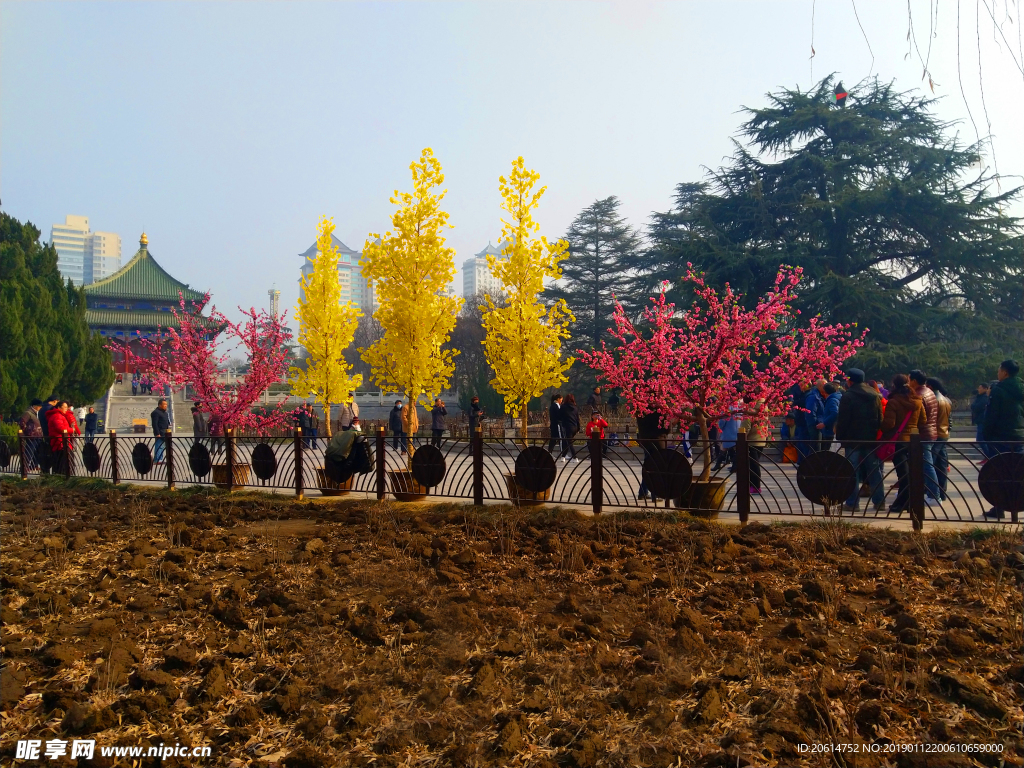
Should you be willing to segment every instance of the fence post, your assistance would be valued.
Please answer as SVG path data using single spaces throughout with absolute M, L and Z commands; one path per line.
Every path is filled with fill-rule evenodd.
M 113 485 L 118 485 L 120 480 L 119 473 L 117 450 L 116 430 L 111 429 L 109 432 L 111 464 L 111 479 Z
M 234 487 L 235 447 L 234 442 L 233 428 L 226 428 L 224 431 L 225 437 L 226 457 L 227 487 L 230 493 Z
M 27 480 L 28 476 L 27 462 L 26 459 L 25 438 L 23 432 L 20 428 L 18 431 L 19 453 L 21 465 L 21 480 Z
M 63 450 L 65 467 L 64 470 L 65 479 L 68 480 L 71 476 L 71 444 L 68 430 L 64 429 L 63 432 L 63 441 L 62 446 Z
M 591 485 L 592 511 L 595 516 L 600 515 L 603 509 L 603 440 L 595 429 L 591 435 L 589 442 L 589 449 L 591 464 Z
M 908 507 L 914 531 L 919 531 L 923 530 L 925 484 L 924 469 L 923 445 L 920 434 L 911 434 L 909 450 L 909 490 Z
M 483 440 L 482 427 L 478 426 L 471 437 L 471 444 L 473 468 L 473 502 L 475 506 L 482 506 L 484 502 L 483 461 Z
M 745 430 L 741 429 L 738 434 L 735 448 L 736 452 L 736 488 L 737 510 L 739 514 L 741 525 L 745 525 L 749 520 L 751 496 L 750 491 L 750 479 L 749 450 Z
M 386 493 L 386 451 L 385 430 L 383 426 L 377 427 L 376 442 L 376 496 L 378 500 L 384 500 Z
M 167 477 L 167 484 L 168 490 L 175 490 L 174 473 L 174 462 L 172 436 L 172 431 L 169 427 L 165 432 L 163 438 L 165 442 L 166 465 Z
M 303 449 L 302 432 L 301 428 L 296 428 L 294 436 L 294 455 L 295 475 L 294 480 L 296 497 L 300 500 L 304 498 L 303 463 Z

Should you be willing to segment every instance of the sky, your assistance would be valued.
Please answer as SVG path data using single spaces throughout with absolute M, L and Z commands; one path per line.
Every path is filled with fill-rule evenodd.
M 908 8 L 895 2 L 741 2 L 377 3 L 5 2 L 0 4 L 0 200 L 6 213 L 38 225 L 47 241 L 51 226 L 70 214 L 89 216 L 92 229 L 120 233 L 124 263 L 132 256 L 145 229 L 153 256 L 176 278 L 213 294 L 213 303 L 233 317 L 235 305 L 266 307 L 268 288 L 280 288 L 283 307 L 294 307 L 302 253 L 313 243 L 319 215 L 333 216 L 339 238 L 358 251 L 369 234 L 389 229 L 393 190 L 410 190 L 409 164 L 430 146 L 443 165 L 457 266 L 500 235 L 498 179 L 521 154 L 548 188 L 536 217 L 547 237 L 560 237 L 581 208 L 615 194 L 628 221 L 641 228 L 653 212 L 668 210 L 676 183 L 696 180 L 728 159 L 744 106 L 761 106 L 768 91 L 808 86 L 833 71 L 850 87 L 870 74 L 894 81 L 900 89 L 931 94 L 922 63 L 927 59 L 939 115 L 966 141 L 993 133 L 985 162 L 1004 175 L 1003 186 L 1013 186 L 1024 173 L 1024 78 L 1016 0 L 911 1 L 915 34 L 908 42 Z

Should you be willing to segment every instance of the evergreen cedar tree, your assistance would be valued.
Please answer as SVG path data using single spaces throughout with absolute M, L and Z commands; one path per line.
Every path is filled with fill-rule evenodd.
M 857 353 L 857 365 L 882 377 L 914 368 L 941 371 L 946 384 L 961 395 L 992 376 L 1000 360 L 1018 354 L 1024 321 L 1024 226 L 1006 211 L 1020 195 L 1021 187 L 998 187 L 993 176 L 978 166 L 982 145 L 963 146 L 952 134 L 955 128 L 932 114 L 933 100 L 898 92 L 891 85 L 868 79 L 850 90 L 844 109 L 834 103 L 833 78 L 827 78 L 810 91 L 786 90 L 768 96 L 768 107 L 748 110 L 731 163 L 710 173 L 704 182 L 678 184 L 673 210 L 653 215 L 647 235 L 650 246 L 626 264 L 643 278 L 623 303 L 646 299 L 664 279 L 671 283 L 670 300 L 689 302 L 687 286 L 678 282 L 688 262 L 706 273 L 707 282 L 720 287 L 728 281 L 736 291 L 755 297 L 769 290 L 780 263 L 802 267 L 805 287 L 796 304 L 807 318 L 820 315 L 824 322 L 856 323 L 873 328 L 871 342 Z
M 779 270 L 769 291 L 749 310 L 743 308 L 740 297 L 727 283 L 721 294 L 706 283 L 704 277 L 689 266 L 683 281 L 697 297 L 687 311 L 678 314 L 663 290 L 644 311 L 642 325 L 633 322 L 621 304 L 616 306 L 612 336 L 618 344 L 617 348 L 579 352 L 580 359 L 598 372 L 601 381 L 622 389 L 628 410 L 635 418 L 654 413 L 661 414 L 663 428 L 678 420 L 685 426 L 699 424 L 704 447 L 702 481 L 710 476 L 709 426 L 721 418 L 743 414 L 762 427 L 768 418 L 783 415 L 791 409 L 789 390 L 795 383 L 823 376 L 830 380 L 841 373 L 843 363 L 862 347 L 867 328 L 857 336 L 850 325 L 825 325 L 816 317 L 799 324 L 799 311 L 792 308 L 801 276 L 800 268 L 784 267 Z
M 207 319 L 200 314 L 209 301 L 208 292 L 202 300 L 187 306 L 184 297 L 179 298 L 180 310 L 171 309 L 179 326 L 165 328 L 167 343 L 163 345 L 151 339 L 140 339 L 145 355 L 137 355 L 128 345 L 114 341 L 109 346 L 123 350 L 128 367 L 153 372 L 154 390 L 159 391 L 167 384 L 177 391 L 187 384 L 192 388 L 194 399 L 201 403 L 203 411 L 210 414 L 210 421 L 231 429 L 251 431 L 264 436 L 274 429 L 292 426 L 295 411 L 284 410 L 285 397 L 273 408 L 255 407 L 268 387 L 285 380 L 288 370 L 290 332 L 284 325 L 285 315 L 275 316 L 263 310 L 237 308 L 245 318 L 241 323 L 233 323 L 213 306 Z M 219 369 L 237 348 L 249 361 L 247 371 L 242 379 L 227 383 L 218 382 Z M 218 333 L 227 333 L 238 345 L 222 355 L 216 354 Z
M 7 421 L 17 420 L 33 398 L 44 398 L 53 393 L 76 404 L 91 403 L 100 398 L 113 381 L 111 358 L 102 338 L 91 333 L 85 319 L 86 302 L 84 291 L 63 280 L 57 268 L 57 253 L 53 245 L 40 243 L 40 231 L 30 223 L 23 224 L 8 214 L 0 212 L 0 416 Z
M 462 300 L 447 295 L 447 287 L 455 275 L 454 250 L 445 246 L 444 229 L 449 227 L 448 214 L 439 207 L 446 193 L 434 191 L 445 182 L 441 166 L 430 148 L 425 148 L 418 161 L 411 163 L 413 193 L 395 192 L 389 201 L 397 207 L 391 219 L 394 230 L 381 235 L 372 232 L 365 244 L 360 263 L 364 277 L 374 282 L 378 305 L 374 318 L 381 326 L 382 336 L 367 348 L 360 348 L 361 356 L 370 365 L 373 381 L 386 391 L 399 391 L 405 394 L 404 423 L 409 440 L 407 451 L 411 468 L 413 451 L 412 438 L 418 428 L 417 404 L 422 396 L 429 400 L 447 389 L 454 369 L 453 359 L 457 351 L 445 346 L 454 327 Z
M 317 230 L 317 254 L 312 260 L 313 272 L 302 279 L 302 290 L 296 309 L 296 317 L 299 323 L 299 342 L 308 352 L 305 368 L 294 367 L 290 368 L 292 394 L 303 399 L 312 396 L 321 406 L 325 414 L 329 414 L 331 403 L 349 401 L 348 393 L 354 391 L 362 381 L 362 376 L 350 374 L 351 368 L 343 353 L 352 343 L 361 313 L 351 301 L 341 304 L 341 290 L 338 268 L 339 253 L 331 238 L 335 227 L 332 219 L 321 217 Z M 326 418 L 323 425 L 326 437 L 331 438 L 331 418 Z
M 561 264 L 562 282 L 548 289 L 545 295 L 555 300 L 563 299 L 575 318 L 573 337 L 596 350 L 603 341 L 610 340 L 608 329 L 609 319 L 614 311 L 616 298 L 629 305 L 629 309 L 642 309 L 634 299 L 635 287 L 629 271 L 642 247 L 642 239 L 619 214 L 620 200 L 613 196 L 594 202 L 577 215 L 564 237 L 568 243 L 567 256 Z
M 521 437 L 526 440 L 529 402 L 547 389 L 566 382 L 565 372 L 574 362 L 573 358 L 562 358 L 562 339 L 569 339 L 569 325 L 574 318 L 564 301 L 556 300 L 545 306 L 539 297 L 544 289 L 544 278 L 555 280 L 561 277 L 560 263 L 569 244 L 564 239 L 551 244 L 544 236 L 536 237 L 539 226 L 532 216 L 547 188 L 533 189 L 540 177 L 536 171 L 526 169 L 524 159 L 520 156 L 513 162 L 509 177 L 499 177 L 499 189 L 508 220 L 502 219 L 503 226 L 501 240 L 504 244 L 501 257 L 487 256 L 491 273 L 501 284 L 505 301 L 500 305 L 486 295 L 483 308 L 484 345 L 488 362 L 495 374 L 490 386 L 504 398 L 504 413 L 520 417 Z

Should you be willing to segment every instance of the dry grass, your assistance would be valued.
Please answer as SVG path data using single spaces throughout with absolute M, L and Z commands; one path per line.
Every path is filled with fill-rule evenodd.
M 1011 755 L 1021 754 L 1019 687 L 1010 677 L 1024 636 L 1020 572 L 1008 558 L 1021 543 L 1013 538 L 921 537 L 851 527 L 834 536 L 819 526 L 734 528 L 685 518 L 680 522 L 616 515 L 587 520 L 558 510 L 430 508 L 342 500 L 316 506 L 261 498 L 139 494 L 157 514 L 140 536 L 129 509 L 112 493 L 106 501 L 83 494 L 68 500 L 101 533 L 60 570 L 47 551 L 47 581 L 31 581 L 41 544 L 21 536 L 0 551 L 0 565 L 11 584 L 4 606 L 21 618 L 5 627 L 7 647 L 20 649 L 4 670 L 25 670 L 48 703 L 69 695 L 111 715 L 99 743 L 138 743 L 141 734 L 173 734 L 183 742 L 210 743 L 221 762 L 247 767 L 269 762 L 303 765 L 655 766 L 676 765 L 830 765 L 869 768 L 875 764 L 851 755 L 812 757 L 798 753 L 796 742 L 864 741 L 857 715 L 869 701 L 881 702 L 883 734 L 899 744 L 935 741 L 929 729 L 946 722 L 951 742 L 1003 742 Z M 46 710 L 41 696 L 27 696 L 5 708 L 0 753 L 5 761 L 15 739 L 49 728 L 62 739 L 61 714 Z M 978 689 L 1007 711 L 1006 719 L 989 717 L 954 695 L 937 693 L 936 678 L 983 668 Z M 170 671 L 175 699 L 152 687 L 125 686 L 112 660 L 132 643 L 132 669 Z M 960 615 L 977 648 L 954 658 L 944 644 L 952 615 Z M 921 623 L 917 645 L 902 642 L 892 626 L 902 610 Z M 6 531 L 35 500 L 19 490 L 0 522 Z M 949 557 L 972 545 L 993 568 L 960 568 Z M 196 661 L 167 667 L 170 648 L 194 648 Z M 214 699 L 203 698 L 214 668 L 223 672 L 224 686 Z M 814 600 L 805 585 L 817 580 L 833 588 Z M 64 661 L 45 654 L 57 645 L 72 649 Z M 874 654 L 874 667 L 854 664 L 864 649 Z M 856 607 L 857 624 L 840 617 L 841 606 Z

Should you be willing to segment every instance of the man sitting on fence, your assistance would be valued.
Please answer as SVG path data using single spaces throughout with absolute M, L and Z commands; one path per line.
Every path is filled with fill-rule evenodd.
M 330 441 L 325 453 L 325 471 L 328 477 L 336 482 L 345 482 L 352 474 L 369 472 L 372 468 L 372 457 L 365 438 L 360 429 L 358 417 L 352 419 L 349 429 L 337 432 Z

